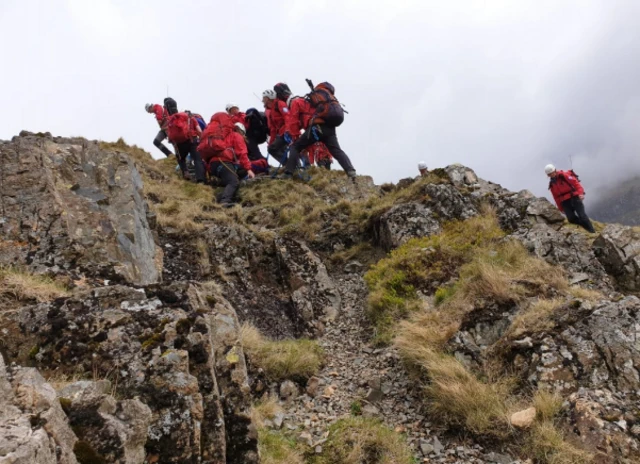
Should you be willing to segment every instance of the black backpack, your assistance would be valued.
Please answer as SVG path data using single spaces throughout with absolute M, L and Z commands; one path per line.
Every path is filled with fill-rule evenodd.
M 174 114 L 178 112 L 178 108 L 177 103 L 173 98 L 168 97 L 164 99 L 164 106 L 169 114 Z
M 269 130 L 266 116 L 264 112 L 261 112 L 254 108 L 249 108 L 246 112 L 247 129 L 246 136 L 257 144 L 261 144 L 267 141 L 269 134 Z

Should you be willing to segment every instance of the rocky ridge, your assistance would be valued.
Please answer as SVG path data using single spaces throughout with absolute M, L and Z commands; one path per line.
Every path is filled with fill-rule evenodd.
M 595 240 L 565 223 L 551 204 L 526 192 L 513 193 L 476 177 L 471 169 L 456 165 L 437 171 L 429 181 L 412 179 L 379 189 L 364 177 L 355 184 L 331 177 L 335 192 L 315 181 L 313 194 L 324 207 L 315 219 L 319 226 L 307 237 L 277 225 L 281 212 L 251 197 L 242 199 L 248 215 L 235 212 L 216 220 L 199 219 L 202 229 L 186 235 L 155 217 L 167 209 L 143 188 L 142 180 L 164 179 L 149 159 L 133 156 L 127 146 L 104 146 L 96 142 L 25 133 L 0 145 L 0 264 L 20 265 L 68 284 L 73 296 L 31 305 L 3 316 L 3 335 L 0 386 L 5 407 L 0 418 L 0 463 L 116 462 L 121 463 L 259 463 L 257 432 L 250 415 L 251 403 L 269 393 L 279 397 L 285 413 L 269 424 L 307 445 L 307 458 L 321 457 L 330 426 L 342 417 L 361 414 L 378 418 L 407 437 L 416 459 L 426 462 L 513 462 L 526 458 L 519 445 L 466 438 L 431 418 L 423 398 L 421 381 L 409 375 L 395 348 L 374 346 L 366 315 L 367 288 L 362 278 L 368 263 L 414 238 L 439 234 L 447 221 L 467 219 L 481 214 L 485 204 L 491 204 L 504 231 L 546 262 L 564 267 L 571 285 L 602 292 L 597 302 L 582 301 L 554 315 L 553 329 L 509 339 L 503 333 L 518 309 L 479 308 L 450 340 L 449 350 L 473 368 L 494 355 L 508 361 L 524 380 L 522 389 L 547 386 L 563 395 L 567 435 L 601 462 L 634 462 L 638 455 L 640 431 L 640 349 L 638 345 L 640 269 L 635 251 L 640 240 L 637 230 L 608 224 Z M 245 357 L 238 326 L 249 321 L 274 338 L 314 336 L 327 353 L 326 365 L 312 378 L 274 383 Z M 345 201 L 381 204 L 394 197 L 387 207 L 366 211 L 366 221 L 355 226 Z M 248 192 L 270 188 L 262 179 L 247 187 Z M 189 252 L 196 238 L 202 241 L 205 254 Z

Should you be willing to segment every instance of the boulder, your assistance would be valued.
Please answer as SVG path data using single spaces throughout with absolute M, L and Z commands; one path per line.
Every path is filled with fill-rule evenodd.
M 434 215 L 431 209 L 420 203 L 408 203 L 395 206 L 378 218 L 374 225 L 374 238 L 376 242 L 386 250 L 390 250 L 403 244 L 413 237 L 422 237 L 437 234 L 441 231 L 440 223 L 433 217 Z
M 69 424 L 52 386 L 33 368 L 16 368 L 8 371 L 0 355 L 0 464 L 78 464 L 73 450 L 77 443 L 77 439 Z
M 151 423 L 152 415 L 150 408 L 137 398 L 117 401 L 111 394 L 113 386 L 107 379 L 95 382 L 82 381 L 71 384 L 63 388 L 58 394 L 68 416 L 70 424 L 80 440 L 76 453 L 94 454 L 103 458 L 107 462 L 117 464 L 137 464 L 144 461 L 146 455 L 144 446 L 147 440 L 147 430 Z
M 472 186 L 478 184 L 478 178 L 474 171 L 471 169 L 458 163 L 456 163 L 443 168 L 452 183 L 457 187 Z
M 107 457 L 127 462 L 127 456 L 137 456 L 143 442 L 148 461 L 162 463 L 194 462 L 221 463 L 257 463 L 257 439 L 250 417 L 250 398 L 244 354 L 239 339 L 239 325 L 232 307 L 212 285 L 206 288 L 187 283 L 175 283 L 170 285 L 155 285 L 136 289 L 122 286 L 104 287 L 74 297 L 26 308 L 16 315 L 24 336 L 6 350 L 20 360 L 25 352 L 36 353 L 36 364 L 61 373 L 90 375 L 113 382 L 117 402 L 96 385 L 84 387 L 76 386 L 62 394 L 71 396 L 70 415 L 75 427 L 85 430 L 83 435 L 94 451 L 106 460 L 109 448 L 104 443 L 120 441 L 121 455 Z M 146 407 L 150 410 L 150 422 L 146 425 Z
M 616 282 L 621 289 L 634 292 L 640 291 L 640 230 L 636 228 L 614 224 L 608 224 L 595 241 L 593 245 L 593 249 L 598 259 L 607 272 L 614 277 Z
M 31 270 L 40 273 L 84 275 L 139 284 L 157 283 L 161 277 L 161 251 L 156 245 L 147 220 L 147 211 L 142 191 L 142 180 L 131 158 L 122 153 L 101 149 L 99 144 L 82 139 L 55 139 L 26 134 L 2 145 L 0 152 L 0 170 L 2 174 L 0 185 L 0 202 L 3 206 L 0 221 L 0 265 L 27 264 Z
M 536 417 L 537 412 L 535 407 L 531 407 L 514 413 L 510 416 L 510 422 L 512 426 L 517 428 L 524 429 L 529 428 L 533 423 Z

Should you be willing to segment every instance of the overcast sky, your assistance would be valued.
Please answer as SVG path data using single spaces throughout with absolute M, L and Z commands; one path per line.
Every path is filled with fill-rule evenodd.
M 120 136 L 159 155 L 152 142 L 158 127 L 143 105 L 162 101 L 168 90 L 182 108 L 202 113 L 207 119 L 231 100 L 244 108 L 261 105 L 255 96 L 279 81 L 286 81 L 296 94 L 306 92 L 305 77 L 334 84 L 337 96 L 350 112 L 337 134 L 360 174 L 371 174 L 378 184 L 417 174 L 416 164 L 423 159 L 431 168 L 459 162 L 472 167 L 481 176 L 514 190 L 527 188 L 540 195 L 547 192 L 543 166 L 551 161 L 561 168 L 569 167 L 570 157 L 588 192 L 618 176 L 640 171 L 640 1 L 546 0 L 431 1 L 423 0 L 237 0 L 233 1 L 119 0 L 0 0 L 0 49 L 3 62 L 0 79 L 5 104 L 0 116 L 0 139 L 8 139 L 23 129 L 115 141 Z

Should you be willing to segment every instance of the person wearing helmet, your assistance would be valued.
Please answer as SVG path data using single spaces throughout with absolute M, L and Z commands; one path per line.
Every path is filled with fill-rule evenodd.
M 154 114 L 157 121 L 160 127 L 160 130 L 154 139 L 153 144 L 168 157 L 173 154 L 162 142 L 167 139 L 167 135 L 165 130 L 168 118 L 168 114 L 166 108 L 158 104 L 151 104 L 149 103 L 145 105 L 145 109 L 149 114 Z
M 577 176 L 572 170 L 566 171 L 558 171 L 553 164 L 548 164 L 545 168 L 545 172 L 549 179 L 549 189 L 559 210 L 565 214 L 569 222 L 574 224 L 579 225 L 591 233 L 595 233 L 594 227 L 586 213 L 583 201 L 585 196 L 585 192 Z
M 263 173 L 268 173 L 269 169 L 269 165 L 267 160 L 260 151 L 258 146 L 249 142 L 247 135 L 247 131 L 245 127 L 242 123 L 238 122 L 234 124 L 234 130 L 240 134 L 245 141 L 247 149 L 247 155 L 251 165 L 251 170 L 257 175 Z
M 418 169 L 421 177 L 423 177 L 427 176 L 428 172 L 428 170 L 426 162 L 422 161 L 418 163 Z
M 285 115 L 289 113 L 286 103 L 278 99 L 275 90 L 268 89 L 263 92 L 263 102 L 267 110 L 268 125 L 270 133 L 268 144 L 267 152 L 279 162 L 281 162 L 286 150 L 288 143 L 284 138 L 285 130 Z
M 235 124 L 236 123 L 241 123 L 246 126 L 246 118 L 245 113 L 241 112 L 237 104 L 233 103 L 228 103 L 225 108 L 227 112 Z

